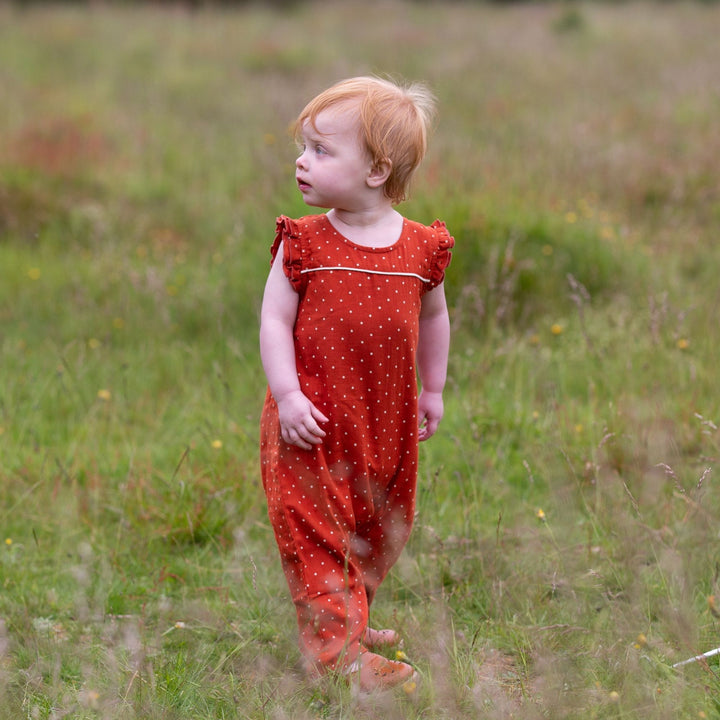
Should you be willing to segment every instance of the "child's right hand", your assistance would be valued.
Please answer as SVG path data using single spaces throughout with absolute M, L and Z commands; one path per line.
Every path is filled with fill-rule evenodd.
M 318 424 L 320 422 L 328 422 L 328 418 L 320 411 L 312 403 L 301 391 L 290 391 L 279 399 L 276 398 L 282 438 L 285 442 L 309 451 L 313 446 L 321 443 L 326 434 Z

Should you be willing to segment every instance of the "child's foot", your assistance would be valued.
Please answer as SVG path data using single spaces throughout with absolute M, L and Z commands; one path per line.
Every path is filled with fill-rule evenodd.
M 381 649 L 395 646 L 400 643 L 400 635 L 395 631 L 391 629 L 376 630 L 368 627 L 365 631 L 363 643 L 367 648 L 374 649 Z
M 350 671 L 352 680 L 358 683 L 360 690 L 368 692 L 393 688 L 415 679 L 416 674 L 413 668 L 405 662 L 392 661 L 374 653 L 368 651 L 363 648 Z

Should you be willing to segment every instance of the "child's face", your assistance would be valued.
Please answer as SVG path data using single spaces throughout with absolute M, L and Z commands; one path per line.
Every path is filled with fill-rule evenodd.
M 296 162 L 296 181 L 305 201 L 309 206 L 350 210 L 359 209 L 370 187 L 367 182 L 372 168 L 372 161 L 360 138 L 358 122 L 353 105 L 326 109 L 318 115 L 314 125 L 307 120 L 301 130 L 301 153 Z

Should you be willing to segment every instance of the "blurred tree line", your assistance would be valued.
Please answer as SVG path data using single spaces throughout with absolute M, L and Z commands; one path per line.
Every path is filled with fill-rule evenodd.
M 106 6 L 135 6 L 140 5 L 194 9 L 218 7 L 242 7 L 246 6 L 265 7 L 273 9 L 289 9 L 303 5 L 308 0 L 9 0 L 8 5 L 16 7 L 26 7 L 42 5 Z M 473 4 L 485 3 L 489 5 L 520 4 L 529 0 L 405 0 L 419 4 L 436 2 L 460 4 L 464 3 Z M 583 0 L 541 0 L 549 3 L 559 2 L 571 8 L 580 4 Z M 596 0 L 609 4 L 629 4 L 632 0 Z M 701 4 L 716 4 L 719 0 L 697 0 Z M 678 0 L 657 0 L 662 4 L 669 4 Z
M 17 7 L 47 5 L 104 6 L 129 6 L 142 5 L 162 7 L 192 8 L 215 7 L 238 7 L 249 6 L 287 9 L 305 4 L 308 0 L 9 0 L 8 4 Z M 436 2 L 460 4 L 464 3 L 473 4 L 519 4 L 529 0 L 405 0 L 419 4 L 427 4 Z M 560 0 L 564 3 L 570 5 L 579 4 L 582 0 Z M 599 0 L 606 2 L 620 4 L 631 0 Z M 713 2 L 718 0 L 700 0 L 706 2 Z M 550 3 L 558 0 L 545 0 Z M 673 0 L 660 0 L 665 3 Z M 350 0 L 356 2 L 362 0 Z

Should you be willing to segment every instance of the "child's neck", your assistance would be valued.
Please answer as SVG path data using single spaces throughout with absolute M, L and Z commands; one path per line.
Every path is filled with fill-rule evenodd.
M 376 248 L 391 246 L 399 240 L 403 226 L 403 217 L 390 205 L 360 211 L 346 211 L 335 208 L 330 210 L 327 214 L 328 219 L 336 230 L 349 240 L 358 245 Z

